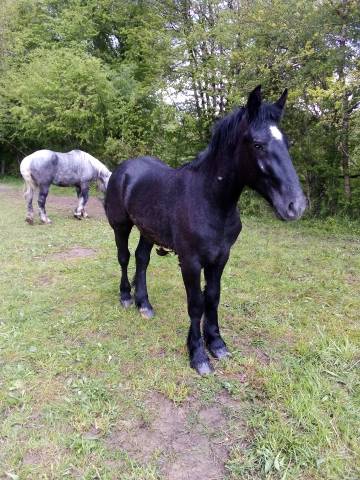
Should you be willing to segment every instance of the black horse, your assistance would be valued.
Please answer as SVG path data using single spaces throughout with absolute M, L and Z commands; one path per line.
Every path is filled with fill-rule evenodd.
M 188 312 L 191 322 L 187 342 L 190 358 L 190 365 L 201 374 L 209 373 L 212 369 L 205 347 L 217 360 L 226 357 L 229 352 L 220 334 L 217 313 L 220 295 L 220 279 L 231 249 L 241 230 L 241 223 L 237 205 L 243 187 L 248 186 L 260 193 L 270 204 L 282 220 L 295 220 L 301 216 L 306 206 L 306 201 L 288 151 L 287 140 L 278 128 L 287 96 L 287 89 L 274 104 L 262 103 L 260 85 L 250 93 L 246 106 L 231 113 L 216 124 L 209 146 L 192 162 L 175 170 L 155 158 L 142 157 L 125 161 L 111 174 L 105 200 L 105 208 L 109 223 L 114 230 L 119 262 L 122 272 L 120 286 L 120 302 L 125 308 L 132 304 L 131 289 L 127 273 L 129 259 L 128 238 L 133 225 L 137 226 L 141 235 L 136 251 L 135 302 L 142 315 L 146 318 L 152 317 L 154 313 L 147 294 L 146 273 L 150 258 L 150 253 L 154 244 L 174 251 L 178 255 L 188 302 Z M 201 272 L 203 268 L 206 285 L 203 293 L 201 289 Z M 203 336 L 201 332 L 201 320 L 203 316 Z

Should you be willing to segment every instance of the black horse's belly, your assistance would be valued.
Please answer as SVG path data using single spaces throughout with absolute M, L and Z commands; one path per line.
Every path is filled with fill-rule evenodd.
M 156 245 L 172 250 L 174 248 L 171 224 L 171 210 L 164 208 L 163 202 L 159 199 L 160 193 L 157 194 L 157 201 L 153 201 L 150 199 L 145 200 L 146 196 L 140 191 L 130 197 L 126 209 L 131 220 L 145 238 Z
M 171 232 L 166 223 L 168 222 L 147 222 L 145 218 L 141 217 L 142 218 L 129 214 L 132 221 L 140 231 L 141 235 L 145 237 L 149 241 L 155 244 L 160 247 L 163 247 L 170 250 L 174 250 Z

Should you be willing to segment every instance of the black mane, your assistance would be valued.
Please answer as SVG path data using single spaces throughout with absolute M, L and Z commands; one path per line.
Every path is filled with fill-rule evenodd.
M 229 148 L 234 148 L 239 139 L 241 133 L 240 129 L 241 121 L 244 115 L 248 115 L 246 107 L 241 107 L 234 110 L 224 117 L 218 120 L 213 129 L 212 136 L 206 149 L 199 153 L 194 160 L 183 165 L 179 168 L 187 167 L 193 169 L 197 169 L 207 157 L 221 154 L 225 155 Z M 263 103 L 260 108 L 255 118 L 248 118 L 249 123 L 259 128 L 262 124 L 271 122 L 278 123 L 281 117 L 281 110 L 275 104 Z

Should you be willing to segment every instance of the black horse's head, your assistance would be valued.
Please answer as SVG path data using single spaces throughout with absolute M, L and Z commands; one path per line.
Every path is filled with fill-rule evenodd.
M 246 152 L 248 176 L 247 182 L 249 186 L 263 196 L 271 205 L 279 217 L 284 220 L 296 220 L 303 214 L 307 203 L 289 154 L 286 136 L 281 131 L 278 126 L 281 118 L 287 97 L 287 90 L 285 90 L 277 102 L 272 104 L 262 103 L 260 85 L 250 93 L 243 117 L 244 127 L 243 146 Z

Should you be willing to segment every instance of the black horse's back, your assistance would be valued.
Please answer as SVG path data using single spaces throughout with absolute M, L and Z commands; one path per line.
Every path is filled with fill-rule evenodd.
M 126 185 L 131 186 L 133 185 L 144 177 L 149 175 L 153 172 L 156 177 L 161 172 L 168 172 L 173 170 L 173 169 L 160 160 L 154 157 L 144 156 L 146 157 L 138 157 L 127 160 L 121 163 L 113 172 L 109 180 L 106 196 L 105 204 L 110 203 L 110 199 L 114 192 L 120 192 L 124 189 Z M 125 178 L 129 180 L 130 184 L 126 183 Z

